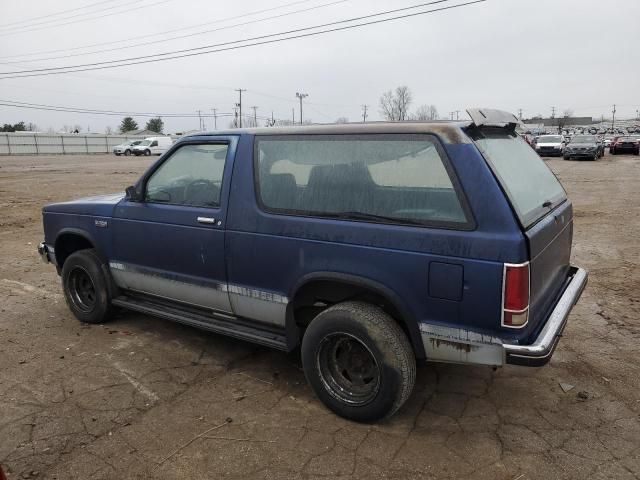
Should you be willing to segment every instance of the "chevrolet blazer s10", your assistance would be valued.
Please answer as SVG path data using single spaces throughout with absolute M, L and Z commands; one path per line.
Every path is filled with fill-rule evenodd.
M 416 362 L 422 360 L 500 366 L 506 364 L 541 366 L 550 360 L 572 309 L 587 283 L 587 272 L 570 264 L 573 224 L 572 205 L 560 183 L 538 155 L 515 132 L 516 116 L 496 110 L 472 109 L 470 122 L 384 123 L 234 130 L 189 136 L 174 144 L 125 194 L 107 195 L 44 206 L 44 242 L 38 247 L 42 258 L 58 267 L 68 307 L 81 322 L 105 322 L 115 307 L 122 307 L 283 350 L 300 349 L 305 375 L 318 398 L 335 413 L 359 421 L 374 421 L 394 414 L 409 397 L 415 382 Z

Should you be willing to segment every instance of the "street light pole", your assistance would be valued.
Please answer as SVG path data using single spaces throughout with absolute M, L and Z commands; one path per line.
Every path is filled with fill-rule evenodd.
M 307 95 L 309 94 L 296 92 L 296 96 L 299 100 L 300 104 L 300 125 L 304 124 L 303 123 L 303 111 L 302 106 L 304 97 L 305 98 L 309 96 Z

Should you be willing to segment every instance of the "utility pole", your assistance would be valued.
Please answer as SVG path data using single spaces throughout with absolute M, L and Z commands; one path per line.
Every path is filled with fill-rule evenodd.
M 519 120 L 522 121 L 522 113 L 523 111 L 521 107 L 518 111 L 519 115 Z
M 299 99 L 300 103 L 300 125 L 303 125 L 303 113 L 302 106 L 304 97 L 305 98 L 309 96 L 307 95 L 309 94 L 296 92 L 296 97 Z
M 292 108 L 292 125 L 296 124 L 295 123 L 295 110 L 296 109 Z
M 459 119 L 459 115 L 460 111 L 458 109 L 456 112 L 455 110 L 456 117 L 456 121 L 460 120 Z
M 257 110 L 258 106 L 252 106 L 251 108 L 253 109 L 254 113 L 254 126 L 256 127 L 258 126 L 257 119 Z
M 239 101 L 237 105 L 237 106 L 239 109 L 239 127 L 242 128 L 242 92 L 246 91 L 246 89 L 243 89 L 239 88 L 241 89 L 236 89 L 237 92 L 239 92 Z
M 616 106 L 614 103 L 612 114 L 613 114 L 612 119 L 612 129 L 614 129 L 615 123 Z
M 212 108 L 211 111 L 212 109 L 214 120 L 214 130 L 217 130 L 217 108 Z
M 234 115 L 234 125 L 236 129 L 238 126 L 238 107 L 236 106 L 233 107 Z
M 551 113 L 551 118 L 555 118 L 555 113 L 556 107 L 554 106 L 551 107 L 552 115 Z
M 271 113 L 271 125 L 272 127 L 275 126 L 275 122 L 273 110 Z
M 200 131 L 203 130 L 203 125 L 201 115 L 201 110 L 197 110 L 199 121 L 199 129 Z
M 455 111 L 454 113 L 453 111 L 449 113 L 450 116 L 450 120 L 453 120 L 453 118 Z
M 368 105 L 362 105 L 363 113 L 363 123 L 366 123 L 366 120 L 368 116 L 367 112 L 368 108 Z

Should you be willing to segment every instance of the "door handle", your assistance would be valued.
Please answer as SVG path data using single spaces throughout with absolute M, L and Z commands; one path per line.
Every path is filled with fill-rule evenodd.
M 215 224 L 215 218 L 211 217 L 197 217 L 197 222 L 207 224 Z

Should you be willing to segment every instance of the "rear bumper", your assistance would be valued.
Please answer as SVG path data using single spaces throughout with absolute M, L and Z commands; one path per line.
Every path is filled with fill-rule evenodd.
M 570 274 L 571 279 L 536 340 L 531 345 L 515 345 L 507 344 L 503 345 L 506 363 L 511 364 L 529 366 L 541 366 L 548 363 L 558 343 L 567 322 L 570 312 L 580 297 L 587 283 L 588 275 L 585 270 L 577 267 L 571 267 Z
M 528 366 L 543 366 L 550 360 L 561 336 L 573 306 L 577 303 L 587 283 L 588 274 L 585 270 L 577 267 L 570 267 L 568 283 L 538 336 L 531 344 L 526 345 L 507 343 L 501 338 L 462 328 L 454 328 L 425 323 L 420 323 L 420 329 L 427 360 L 440 362 L 498 366 L 509 364 Z

